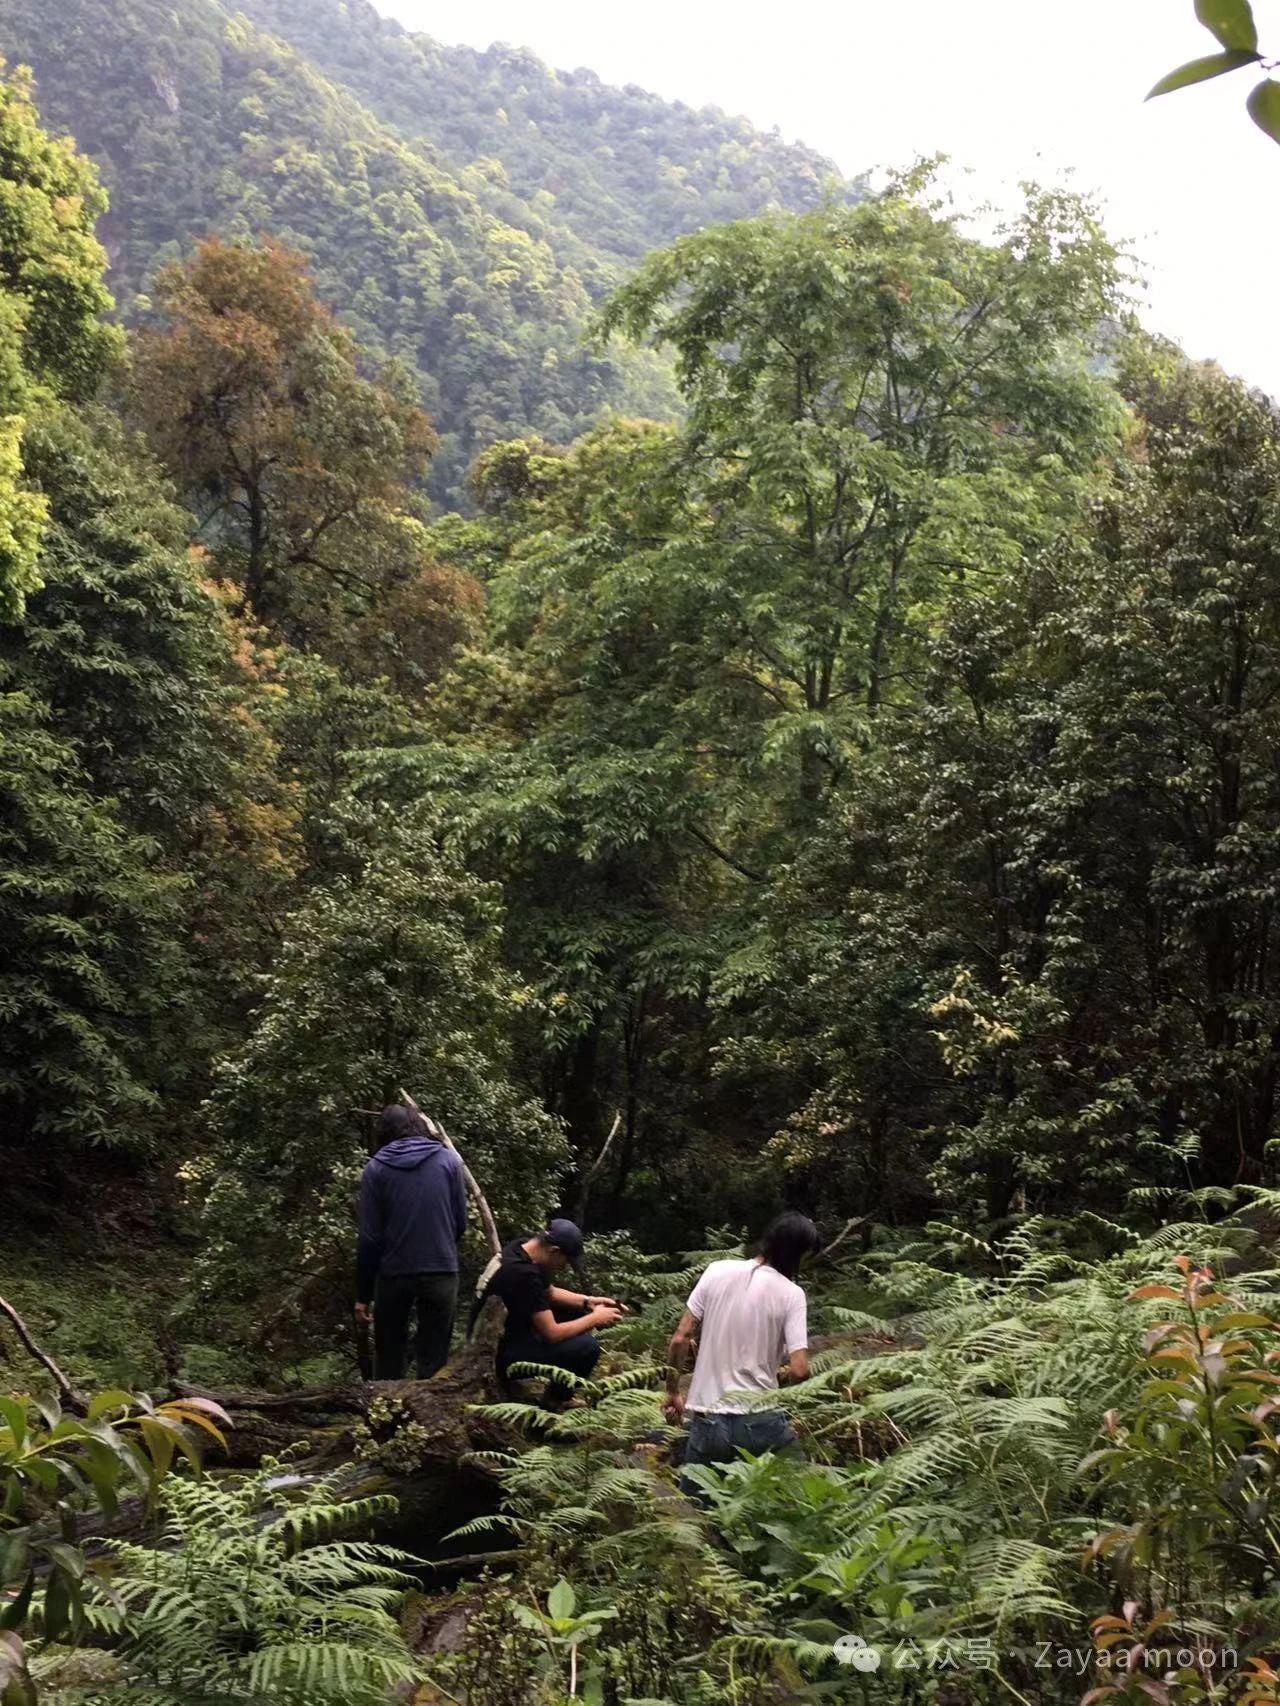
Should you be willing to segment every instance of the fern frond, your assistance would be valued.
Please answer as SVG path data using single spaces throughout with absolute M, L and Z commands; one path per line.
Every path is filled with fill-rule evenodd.
M 485 1514 L 449 1531 L 444 1538 L 448 1542 L 459 1540 L 468 1540 L 506 1531 L 519 1535 L 528 1531 L 531 1525 L 510 1513 Z
M 338 1641 L 284 1643 L 271 1646 L 254 1655 L 247 1668 L 247 1679 L 252 1690 L 268 1699 L 286 1691 L 302 1698 L 342 1699 L 351 1702 L 378 1701 L 394 1687 L 419 1681 L 423 1672 L 407 1655 L 401 1657 Z

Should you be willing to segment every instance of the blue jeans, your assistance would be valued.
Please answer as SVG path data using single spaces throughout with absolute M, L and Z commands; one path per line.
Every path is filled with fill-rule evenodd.
M 684 1465 L 733 1462 L 742 1449 L 756 1456 L 771 1452 L 781 1452 L 796 1445 L 796 1434 L 786 1414 L 778 1410 L 753 1409 L 745 1412 L 690 1413 Z M 686 1491 L 693 1491 L 691 1483 L 684 1486 Z

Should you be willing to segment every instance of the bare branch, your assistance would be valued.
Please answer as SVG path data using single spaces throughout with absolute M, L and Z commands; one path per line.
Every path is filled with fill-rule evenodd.
M 622 1117 L 620 1109 L 615 1115 L 612 1125 L 604 1143 L 594 1160 L 585 1171 L 582 1176 L 576 1207 L 576 1218 L 579 1225 L 584 1223 L 591 1186 L 604 1164 L 621 1124 Z
M 754 882 L 763 882 L 767 880 L 764 875 L 744 865 L 717 844 L 703 832 L 691 824 L 688 828 L 688 833 L 710 852 L 742 876 Z
M 80 1413 L 87 1411 L 88 1405 L 87 1399 L 71 1382 L 55 1361 L 35 1341 L 19 1312 L 0 1296 L 0 1313 L 9 1320 L 21 1342 L 33 1358 L 43 1366 L 55 1383 L 61 1400 L 65 1408 Z

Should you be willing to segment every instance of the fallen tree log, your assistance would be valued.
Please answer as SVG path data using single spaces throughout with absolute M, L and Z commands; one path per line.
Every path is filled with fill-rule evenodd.
M 255 1467 L 268 1457 L 310 1445 L 309 1462 L 316 1468 L 353 1455 L 362 1423 L 367 1430 L 373 1410 L 390 1408 L 403 1418 L 404 1429 L 413 1424 L 417 1451 L 423 1462 L 455 1466 L 472 1451 L 493 1443 L 494 1427 L 473 1410 L 495 1399 L 494 1350 L 498 1323 L 495 1310 L 486 1309 L 473 1338 L 462 1346 L 445 1368 L 428 1380 L 360 1381 L 342 1386 L 291 1391 L 246 1390 L 222 1391 L 180 1384 L 175 1395 L 211 1399 L 225 1409 L 232 1422 L 227 1460 L 231 1467 Z
M 497 1397 L 493 1355 L 501 1310 L 486 1309 L 475 1335 L 432 1379 L 356 1382 L 351 1385 L 293 1391 L 211 1391 L 202 1387 L 179 1386 L 178 1395 L 211 1398 L 226 1410 L 232 1421 L 225 1462 L 229 1468 L 256 1468 L 266 1459 L 289 1456 L 288 1473 L 315 1474 L 349 1465 L 343 1489 L 353 1498 L 377 1490 L 395 1494 L 400 1513 L 378 1528 L 379 1536 L 421 1556 L 438 1554 L 448 1534 L 471 1518 L 497 1509 L 498 1487 L 494 1471 L 473 1457 L 475 1452 L 514 1445 L 513 1437 L 477 1411 Z
M 516 1444 L 514 1438 L 476 1410 L 496 1397 L 493 1354 L 498 1322 L 488 1310 L 477 1333 L 433 1379 L 372 1382 L 289 1391 L 243 1389 L 219 1391 L 181 1383 L 172 1395 L 213 1399 L 231 1416 L 226 1452 L 210 1449 L 204 1453 L 206 1472 L 255 1469 L 271 1458 L 283 1458 L 281 1476 L 307 1478 L 341 1469 L 341 1496 L 357 1498 L 376 1491 L 394 1493 L 400 1504 L 399 1514 L 377 1525 L 377 1537 L 447 1564 L 446 1535 L 470 1519 L 497 1509 L 498 1487 L 493 1471 L 470 1457 L 474 1451 Z M 92 1553 L 103 1549 L 94 1542 L 124 1539 L 158 1542 L 164 1527 L 140 1496 L 126 1496 L 109 1517 L 98 1510 L 71 1516 L 76 1539 Z M 455 1547 L 463 1556 L 474 1541 Z

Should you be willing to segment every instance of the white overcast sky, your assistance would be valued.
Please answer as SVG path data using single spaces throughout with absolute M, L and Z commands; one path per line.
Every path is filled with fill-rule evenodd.
M 1280 149 L 1253 126 L 1244 110 L 1251 70 L 1143 105 L 1143 96 L 1156 78 L 1183 61 L 1215 50 L 1214 40 L 1193 21 L 1192 0 L 796 0 L 651 0 L 628 6 L 588 0 L 374 0 L 381 10 L 444 41 L 484 47 L 497 40 L 524 46 L 558 68 L 590 67 L 611 84 L 637 83 L 671 99 L 718 106 L 818 148 L 849 174 L 942 151 L 971 171 L 972 194 L 999 197 L 1023 176 L 1058 182 L 1067 169 L 1075 186 L 1101 195 L 1113 233 L 1132 242 L 1148 273 L 1146 321 L 1185 346 L 1280 396 Z M 1272 0 L 1255 0 L 1264 49 L 1280 40 L 1280 7 Z

